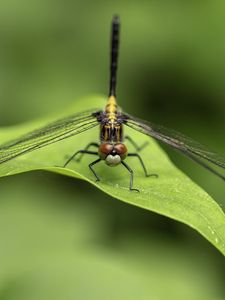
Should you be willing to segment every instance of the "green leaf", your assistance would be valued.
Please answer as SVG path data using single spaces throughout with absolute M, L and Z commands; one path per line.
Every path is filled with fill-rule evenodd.
M 223 257 L 213 250 L 203 241 L 191 240 L 193 236 L 189 231 L 183 230 L 185 238 L 181 240 L 178 235 L 171 241 L 171 231 L 166 238 L 162 238 L 159 228 L 146 228 L 146 212 L 129 208 L 101 193 L 91 187 L 87 191 L 87 184 L 82 184 L 86 189 L 82 190 L 73 186 L 76 182 L 66 184 L 59 176 L 47 178 L 33 173 L 1 179 L 0 226 L 1 245 L 0 250 L 0 300 L 52 300 L 97 299 L 118 300 L 155 299 L 160 300 L 171 299 L 176 300 L 185 299 L 200 300 L 224 299 Z M 153 224 L 162 218 L 154 218 Z M 120 229 L 115 231 L 115 226 Z
M 46 170 L 85 180 L 96 186 L 104 192 L 116 198 L 128 203 L 166 216 L 182 222 L 194 228 L 200 233 L 225 255 L 225 220 L 223 211 L 217 203 L 203 190 L 173 165 L 168 157 L 155 141 L 140 133 L 136 132 L 129 128 L 125 128 L 127 134 L 131 136 L 140 145 L 148 141 L 149 143 L 140 153 L 144 161 L 149 172 L 159 174 L 158 178 L 144 176 L 143 171 L 136 158 L 128 158 L 130 167 L 134 170 L 134 187 L 139 189 L 140 193 L 133 192 L 129 191 L 129 175 L 126 169 L 122 165 L 115 168 L 108 167 L 103 161 L 94 167 L 101 180 L 100 182 L 95 182 L 93 175 L 88 168 L 88 164 L 94 160 L 93 156 L 85 155 L 80 163 L 73 161 L 65 168 L 60 167 L 64 164 L 66 159 L 78 150 L 82 149 L 91 141 L 95 142 L 98 141 L 99 131 L 98 126 L 78 135 L 21 156 L 6 163 L 0 164 L 0 176 L 6 176 L 33 170 Z M 0 133 L 1 139 L 1 144 L 39 127 L 45 125 L 62 116 L 96 107 L 103 107 L 106 99 L 96 96 L 76 102 L 74 106 L 60 115 L 29 123 L 24 125 L 1 129 Z M 127 143 L 129 150 L 134 151 L 133 146 Z

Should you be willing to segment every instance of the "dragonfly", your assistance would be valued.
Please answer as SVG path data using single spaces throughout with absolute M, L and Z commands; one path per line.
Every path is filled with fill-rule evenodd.
M 134 173 L 132 169 L 125 160 L 129 157 L 136 157 L 140 164 L 146 177 L 151 176 L 157 177 L 157 174 L 149 174 L 142 158 L 139 153 L 146 145 L 138 146 L 136 142 L 129 136 L 124 136 L 124 125 L 153 138 L 176 149 L 183 154 L 225 181 L 225 176 L 216 169 L 225 169 L 225 157 L 209 150 L 204 146 L 188 137 L 171 129 L 145 121 L 124 112 L 118 107 L 116 97 L 116 85 L 119 48 L 120 20 L 118 16 L 114 16 L 112 21 L 111 30 L 110 82 L 108 99 L 104 109 L 89 110 L 63 118 L 26 134 L 16 139 L 6 143 L 0 146 L 0 164 L 4 163 L 17 157 L 59 141 L 77 135 L 94 127 L 99 126 L 100 130 L 99 142 L 90 142 L 84 149 L 74 152 L 67 160 L 62 167 L 66 167 L 72 160 L 80 161 L 84 154 L 88 154 L 97 157 L 94 161 L 89 164 L 89 168 L 97 182 L 101 180 L 93 167 L 102 161 L 111 167 L 121 165 L 125 167 L 130 177 L 129 186 L 129 191 L 140 191 L 133 187 L 133 181 Z M 136 151 L 130 154 L 125 143 L 125 139 L 132 144 Z

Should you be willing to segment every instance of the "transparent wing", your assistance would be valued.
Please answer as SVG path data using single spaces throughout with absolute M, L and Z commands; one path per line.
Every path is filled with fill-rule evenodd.
M 127 114 L 124 114 L 124 120 L 125 118 L 124 124 L 136 130 L 152 137 L 179 150 L 179 151 L 207 169 L 224 180 L 225 180 L 225 176 L 219 173 L 208 164 L 205 162 L 207 161 L 215 165 L 225 169 L 225 157 L 209 150 L 205 147 L 199 143 L 184 135 L 171 129 L 145 121 L 142 120 Z
M 89 111 L 69 116 L 51 123 L 41 128 L 28 133 L 18 138 L 8 142 L 0 146 L 0 164 L 21 155 L 56 142 L 70 137 L 78 134 L 89 129 L 98 125 L 99 123 L 94 113 Z

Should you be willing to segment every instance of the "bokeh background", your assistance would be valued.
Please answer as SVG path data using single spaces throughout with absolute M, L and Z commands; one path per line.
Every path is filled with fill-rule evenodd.
M 223 153 L 225 148 L 225 78 L 225 3 L 216 0 L 194 1 L 121 1 L 19 0 L 0 0 L 0 126 L 10 126 L 62 110 L 81 97 L 98 93 L 108 95 L 109 32 L 112 15 L 117 12 L 121 17 L 122 24 L 118 88 L 118 99 L 121 106 L 132 114 L 178 130 Z M 105 195 L 88 184 L 74 179 L 39 171 L 0 179 L 0 300 L 23 299 L 174 299 L 225 299 L 225 276 L 224 257 L 197 233 L 183 224 L 120 202 Z M 167 149 L 173 161 L 210 194 L 224 209 L 225 203 L 224 183 L 217 178 L 175 152 Z

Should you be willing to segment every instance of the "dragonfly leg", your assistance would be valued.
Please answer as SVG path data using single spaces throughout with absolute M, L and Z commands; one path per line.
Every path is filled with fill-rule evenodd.
M 92 172 L 94 175 L 96 179 L 96 181 L 100 181 L 100 179 L 93 168 L 93 166 L 101 161 L 101 158 L 98 159 L 89 164 L 89 167 Z
M 133 170 L 123 161 L 120 163 L 129 171 L 130 175 L 130 184 L 129 188 L 132 192 L 133 191 L 139 192 L 139 191 L 138 189 L 134 189 L 133 186 Z
M 64 169 L 76 155 L 80 153 L 83 154 L 84 154 L 98 155 L 98 152 L 94 151 L 84 150 L 80 150 L 76 152 L 65 162 L 65 164 L 63 165 Z
M 140 151 L 144 149 L 149 143 L 148 141 L 147 141 L 140 146 L 138 146 L 136 142 L 129 136 L 125 136 L 124 139 L 128 140 L 133 146 L 134 147 L 136 151 Z
M 84 151 L 88 151 L 88 149 L 92 146 L 96 147 L 97 149 L 99 146 L 99 144 L 92 142 L 88 144 L 84 149 Z M 84 153 L 80 153 L 79 157 L 76 159 L 74 159 L 78 162 L 80 162 L 82 158 L 85 153 L 83 152 Z
M 147 170 L 143 161 L 141 157 L 138 153 L 128 153 L 128 156 L 132 157 L 136 157 L 138 158 L 140 163 L 142 167 L 146 177 L 155 176 L 153 177 L 158 177 L 158 174 L 148 174 Z

